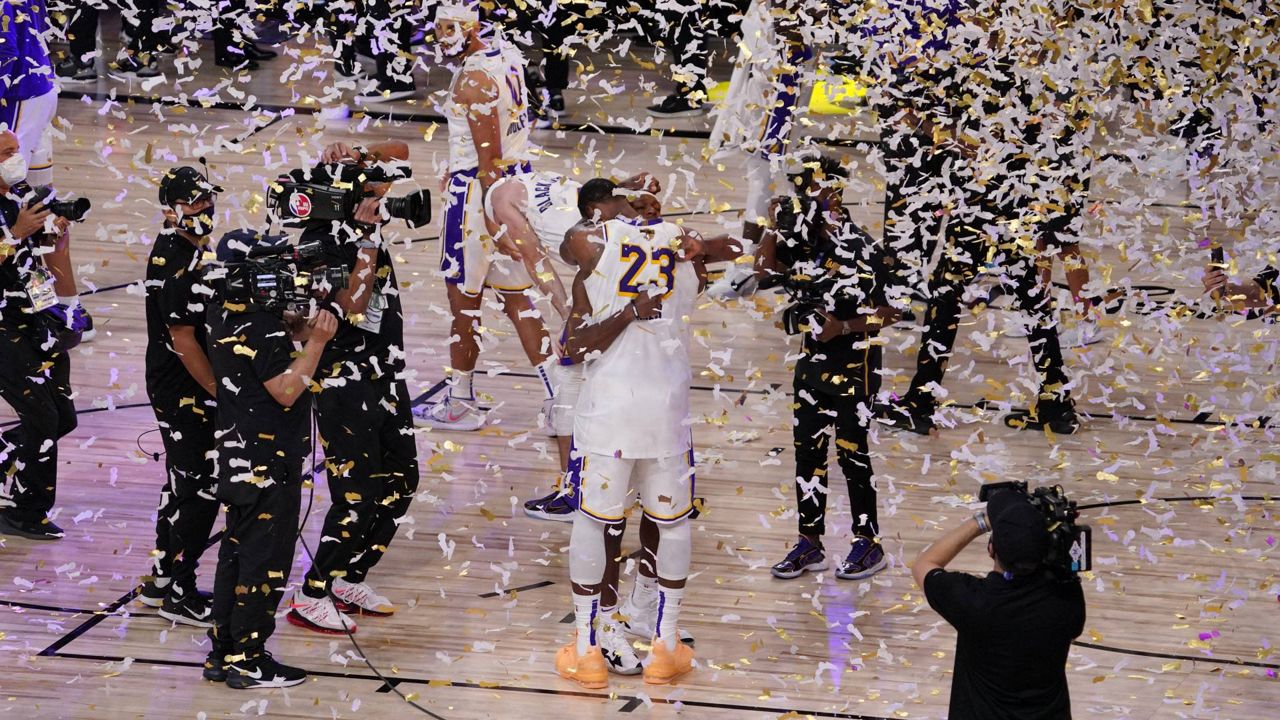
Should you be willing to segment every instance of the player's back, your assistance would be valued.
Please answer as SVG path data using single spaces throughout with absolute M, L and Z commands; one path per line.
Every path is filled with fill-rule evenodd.
M 499 123 L 502 159 L 518 164 L 526 163 L 530 156 L 528 148 L 529 126 L 527 94 L 524 78 L 525 62 L 519 51 L 504 42 L 466 57 L 454 76 L 443 110 L 448 120 L 450 161 L 450 173 L 478 168 L 478 158 L 469 123 L 470 113 L 487 111 L 490 102 L 495 102 L 493 108 Z M 477 108 L 462 107 L 453 101 L 453 94 L 459 89 L 464 75 L 476 72 L 488 76 L 496 89 L 496 97 Z
M 688 319 L 698 292 L 698 276 L 690 263 L 680 262 L 672 245 L 681 232 L 677 225 L 660 221 L 649 225 L 639 218 L 619 218 L 602 224 L 604 246 L 595 270 L 585 283 L 592 308 L 592 323 L 625 309 L 651 284 L 667 289 L 660 319 L 632 321 L 606 351 L 588 356 L 585 379 L 575 418 L 574 444 L 584 450 L 628 458 L 669 457 L 689 450 L 689 386 L 691 374 L 688 356 Z

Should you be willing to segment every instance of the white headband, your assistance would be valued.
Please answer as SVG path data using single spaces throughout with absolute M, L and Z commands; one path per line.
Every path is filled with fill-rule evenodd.
M 475 23 L 479 21 L 479 11 L 474 7 L 450 4 L 443 4 L 436 9 L 436 22 L 451 21 L 462 23 Z

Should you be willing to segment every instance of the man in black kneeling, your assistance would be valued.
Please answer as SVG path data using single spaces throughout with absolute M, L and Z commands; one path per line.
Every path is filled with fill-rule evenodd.
M 306 317 L 291 313 L 277 314 L 252 303 L 217 298 L 208 309 L 209 358 L 217 381 L 218 498 L 226 507 L 226 530 L 220 547 L 214 589 L 211 637 L 213 645 L 204 666 L 204 677 L 238 689 L 287 687 L 304 682 L 306 671 L 277 662 L 264 646 L 275 628 L 275 614 L 289 578 L 298 531 L 303 464 L 311 451 L 312 382 L 325 346 L 338 329 L 335 314 L 320 308 Z M 243 261 L 250 245 L 225 236 L 218 247 L 218 258 L 230 266 Z
M 1045 513 L 1033 506 L 1025 493 L 1002 489 L 992 494 L 985 511 L 979 512 L 923 550 L 912 565 L 912 573 L 931 607 L 957 629 L 957 640 L 948 719 L 953 720 L 1070 720 L 1071 710 L 1065 667 L 1071 642 L 1082 633 L 1085 620 L 1085 600 L 1078 577 L 1056 572 L 1046 563 L 1052 539 Z M 989 551 L 995 568 L 983 578 L 944 569 L 969 543 L 990 531 Z

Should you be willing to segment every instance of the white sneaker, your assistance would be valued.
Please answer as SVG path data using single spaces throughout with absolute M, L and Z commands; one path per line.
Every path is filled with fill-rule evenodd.
M 387 598 L 378 594 L 365 582 L 351 583 L 341 579 L 334 579 L 331 593 L 339 599 L 335 604 L 340 612 L 379 617 L 389 616 L 395 612 L 395 607 Z
M 486 415 L 473 405 L 447 395 L 443 400 L 433 403 L 423 403 L 411 409 L 417 425 L 423 425 L 439 429 L 459 431 L 476 431 L 485 425 Z
M 617 620 L 607 617 L 601 617 L 598 639 L 600 648 L 608 666 L 609 672 L 620 675 L 637 675 L 643 671 L 643 667 L 631 644 L 627 639 Z
M 356 623 L 348 616 L 337 608 L 331 598 L 313 599 L 299 593 L 294 596 L 291 609 L 286 618 L 290 623 L 303 628 L 327 634 L 343 634 L 356 632 Z
M 1099 326 L 1097 320 L 1092 318 L 1078 320 L 1075 324 L 1059 331 L 1059 340 L 1061 348 L 1076 348 L 1083 347 L 1101 342 L 1104 338 L 1105 333 Z
M 655 591 L 651 601 L 640 604 L 635 603 L 634 594 L 629 594 L 619 607 L 619 614 L 623 618 L 619 623 L 626 634 L 649 641 L 656 635 L 656 628 L 658 596 Z M 682 643 L 693 644 L 694 640 L 693 636 L 682 628 L 677 629 Z

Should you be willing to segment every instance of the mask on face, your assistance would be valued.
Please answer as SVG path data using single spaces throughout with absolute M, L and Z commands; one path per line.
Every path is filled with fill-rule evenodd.
M 459 27 L 454 33 L 448 36 L 438 36 L 439 43 L 443 54 L 448 57 L 454 57 L 462 53 L 466 44 L 466 33 Z
M 24 156 L 19 153 L 16 153 L 0 164 L 0 177 L 6 185 L 12 186 L 25 180 L 28 172 L 28 165 Z
M 177 223 L 179 228 L 197 237 L 204 237 L 209 235 L 213 231 L 214 219 L 214 207 L 209 207 L 202 211 L 192 215 L 180 216 Z

